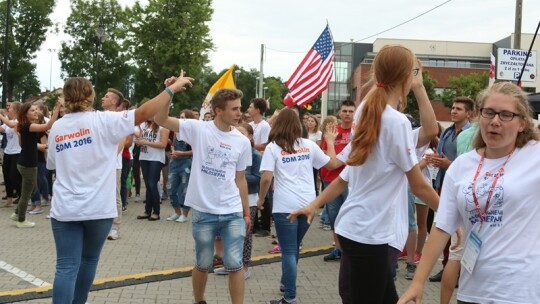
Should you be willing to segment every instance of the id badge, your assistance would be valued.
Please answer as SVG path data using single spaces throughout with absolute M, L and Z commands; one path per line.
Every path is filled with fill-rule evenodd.
M 478 235 L 472 229 L 467 239 L 464 249 L 463 256 L 461 260 L 461 264 L 471 275 L 473 272 L 473 270 L 478 258 L 482 245 L 482 241 Z

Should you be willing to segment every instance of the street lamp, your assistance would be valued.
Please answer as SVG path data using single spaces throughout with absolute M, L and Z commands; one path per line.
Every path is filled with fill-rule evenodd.
M 263 99 L 266 99 L 266 96 L 265 98 L 266 94 L 266 90 L 269 88 L 265 86 L 264 88 L 263 95 Z
M 99 51 L 104 42 L 107 40 L 108 36 L 105 31 L 104 25 L 103 16 L 100 16 L 99 25 L 97 29 L 95 31 L 96 36 L 95 43 L 95 50 L 96 70 L 94 82 L 94 86 L 95 88 L 96 94 L 99 94 L 98 86 L 99 68 Z
M 50 76 L 49 87 L 49 91 L 52 92 L 52 69 L 53 53 L 57 52 L 56 51 L 56 49 L 50 48 L 47 50 L 51 53 L 50 56 Z

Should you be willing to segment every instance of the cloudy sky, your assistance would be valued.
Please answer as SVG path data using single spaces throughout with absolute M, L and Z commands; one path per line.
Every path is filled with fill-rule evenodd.
M 290 76 L 307 51 L 313 44 L 328 21 L 335 41 L 356 41 L 370 43 L 379 38 L 391 38 L 483 42 L 495 42 L 510 35 L 514 31 L 515 9 L 516 0 L 485 0 L 481 1 L 467 0 L 381 0 L 372 1 L 344 0 L 214 0 L 212 5 L 214 9 L 213 17 L 209 24 L 216 49 L 210 55 L 210 64 L 216 72 L 235 64 L 247 69 L 259 68 L 261 43 L 266 45 L 266 51 L 263 68 L 266 76 L 278 76 L 285 80 Z M 42 88 L 60 87 L 64 84 L 60 78 L 60 63 L 57 58 L 58 40 L 65 40 L 63 35 L 48 37 L 36 59 L 38 76 Z M 540 19 L 540 0 L 523 0 L 522 33 L 534 33 Z M 69 0 L 57 0 L 57 6 L 52 16 L 55 22 L 64 24 L 69 14 Z M 366 38 L 398 25 L 419 15 L 419 17 L 405 24 L 376 36 Z M 131 5 L 135 0 L 118 0 L 123 5 Z M 140 0 L 145 4 L 147 0 Z

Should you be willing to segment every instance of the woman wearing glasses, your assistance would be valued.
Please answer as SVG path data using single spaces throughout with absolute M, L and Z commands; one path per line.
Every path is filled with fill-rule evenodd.
M 540 215 L 540 204 L 538 204 L 540 176 L 533 171 L 540 166 L 540 153 L 539 136 L 535 132 L 527 97 L 519 87 L 511 83 L 503 82 L 494 85 L 479 95 L 478 102 L 480 109 L 479 130 L 474 140 L 475 150 L 462 155 L 453 162 L 444 180 L 438 212 L 435 220 L 436 228 L 432 230 L 419 267 L 411 285 L 398 303 L 404 304 L 414 299 L 418 304 L 421 299 L 425 280 L 452 233 L 460 226 L 465 226 L 465 246 L 457 298 L 459 303 L 540 303 L 540 237 L 538 219 Z

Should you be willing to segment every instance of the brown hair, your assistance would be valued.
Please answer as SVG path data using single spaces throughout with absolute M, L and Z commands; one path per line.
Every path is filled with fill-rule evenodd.
M 321 124 L 321 128 L 320 129 L 323 133 L 323 135 L 326 131 L 326 128 L 328 124 L 333 123 L 337 124 L 338 121 L 336 116 L 330 115 L 326 117 L 325 118 Z
M 526 123 L 524 130 L 518 133 L 515 142 L 515 146 L 520 148 L 526 145 L 531 140 L 540 140 L 540 134 L 536 133 L 532 116 L 533 111 L 530 107 L 527 96 L 520 87 L 510 82 L 499 82 L 484 90 L 477 96 L 477 104 L 480 110 L 483 108 L 486 101 L 490 96 L 497 93 L 507 95 L 513 98 L 516 106 L 517 114 L 521 115 L 513 119 L 523 119 Z M 486 143 L 482 137 L 481 132 L 477 132 L 473 142 L 473 145 L 475 149 L 486 147 Z
M 319 129 L 320 125 L 320 121 L 319 120 L 315 115 L 311 114 L 309 114 L 308 119 L 311 118 L 315 121 L 316 124 L 314 128 L 314 132 L 316 133 Z M 307 130 L 308 132 L 310 131 L 308 130 Z
M 17 117 L 21 109 L 22 105 L 20 102 L 11 102 L 10 109 L 13 113 L 16 116 L 10 119 L 18 118 Z
M 181 114 L 184 114 L 185 118 L 188 119 L 194 119 L 195 117 L 193 111 L 188 109 L 186 109 L 182 110 L 179 114 L 179 118 Z
M 274 142 L 281 147 L 283 151 L 290 153 L 295 153 L 294 145 L 298 142 L 302 135 L 302 130 L 301 123 L 297 114 L 295 111 L 289 108 L 287 108 L 282 110 L 273 123 L 269 136 L 269 142 Z
M 65 103 L 64 102 L 65 112 L 68 113 L 83 112 L 88 110 L 92 108 L 92 105 L 95 94 L 92 84 L 89 80 L 81 77 L 73 77 L 66 80 L 63 88 L 63 92 Z
M 464 96 L 460 96 L 453 99 L 453 103 L 460 103 L 464 105 L 466 110 L 469 111 L 474 111 L 475 109 L 475 104 L 474 100 L 468 97 Z
M 210 101 L 210 102 L 212 109 L 219 108 L 223 110 L 225 110 L 228 101 L 237 100 L 235 99 L 240 99 L 244 96 L 243 95 L 242 91 L 235 89 L 219 89 L 213 96 Z
M 43 116 L 48 117 L 49 115 L 49 110 L 47 105 L 43 102 L 35 102 L 34 104 L 43 114 Z
M 18 113 L 18 117 L 17 118 L 18 122 L 17 127 L 17 132 L 21 132 L 22 128 L 24 125 L 32 123 L 29 119 L 28 120 L 27 114 L 33 105 L 33 103 L 31 102 L 27 102 L 23 103 Z
M 264 115 L 265 112 L 268 108 L 267 102 L 265 99 L 261 98 L 253 98 L 250 102 L 250 104 L 253 104 L 254 108 L 258 109 L 259 110 L 261 115 Z
M 387 104 L 388 93 L 394 89 L 401 87 L 402 102 L 406 105 L 408 89 L 405 84 L 410 79 L 415 62 L 415 57 L 411 50 L 403 46 L 397 45 L 387 45 L 380 50 L 374 60 L 372 68 L 374 78 L 377 83 L 377 87 L 372 87 L 365 99 L 360 118 L 355 129 L 354 137 L 351 143 L 352 149 L 347 164 L 353 166 L 362 165 L 366 161 L 370 154 L 378 139 L 382 121 L 382 114 Z
M 107 91 L 108 93 L 112 93 L 118 96 L 118 99 L 115 105 L 117 107 L 121 105 L 124 100 L 124 95 L 119 90 L 112 88 L 108 88 Z M 128 109 L 129 107 L 129 106 L 125 108 Z

